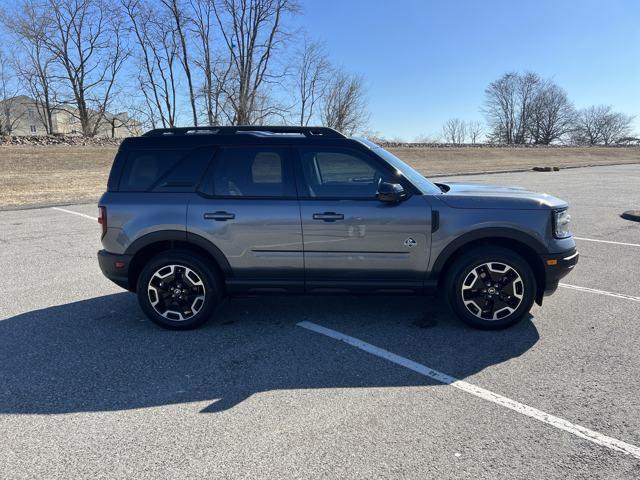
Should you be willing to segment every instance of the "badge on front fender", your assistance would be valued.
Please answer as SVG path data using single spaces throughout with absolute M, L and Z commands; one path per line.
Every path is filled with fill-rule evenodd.
M 404 242 L 404 244 L 405 246 L 410 248 L 414 247 L 417 243 L 412 237 L 408 237 Z

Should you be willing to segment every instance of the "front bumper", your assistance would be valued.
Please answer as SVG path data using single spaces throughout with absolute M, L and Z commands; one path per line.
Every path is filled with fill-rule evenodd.
M 132 290 L 129 284 L 129 267 L 132 257 L 131 255 L 122 255 L 110 253 L 104 250 L 100 250 L 98 253 L 98 263 L 103 274 L 110 280 L 121 287 L 128 290 Z
M 578 262 L 579 257 L 579 253 L 575 247 L 571 249 L 557 254 L 545 255 L 543 258 L 545 273 L 545 286 L 544 295 L 547 296 L 555 292 L 561 279 L 570 273 Z

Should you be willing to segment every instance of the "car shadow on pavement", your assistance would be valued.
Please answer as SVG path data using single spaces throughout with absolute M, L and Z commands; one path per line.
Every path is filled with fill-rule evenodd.
M 436 304 L 419 297 L 271 297 L 230 299 L 221 307 L 214 320 L 200 329 L 184 332 L 166 331 L 150 323 L 140 311 L 133 294 L 119 293 L 25 313 L 0 321 L 0 413 L 23 414 L 51 414 L 121 410 L 200 401 L 211 402 L 202 412 L 220 412 L 232 407 L 255 393 L 284 389 L 355 388 L 441 385 L 436 382 L 343 343 L 296 326 L 299 321 L 304 320 L 338 330 L 456 377 L 463 378 L 523 354 L 536 343 L 539 337 L 530 317 L 510 329 L 494 332 L 476 331 L 465 326 Z

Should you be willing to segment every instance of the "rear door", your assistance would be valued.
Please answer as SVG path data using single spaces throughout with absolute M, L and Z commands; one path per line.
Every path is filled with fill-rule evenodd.
M 414 194 L 399 203 L 385 203 L 376 199 L 377 188 L 380 182 L 400 183 L 404 182 L 390 166 L 374 155 L 354 149 L 335 147 L 298 148 L 297 174 L 305 254 L 304 252 L 307 291 L 330 290 L 421 290 L 428 264 L 431 238 L 431 212 L 429 204 L 422 195 Z M 407 189 L 413 188 L 405 183 Z
M 232 277 L 226 282 L 231 289 L 283 291 L 303 289 L 304 274 L 302 232 L 290 149 L 286 147 L 254 146 L 227 146 L 219 149 L 214 156 L 213 161 L 202 182 L 198 194 L 194 194 L 189 204 L 187 216 L 187 232 L 206 238 L 224 254 L 232 270 Z

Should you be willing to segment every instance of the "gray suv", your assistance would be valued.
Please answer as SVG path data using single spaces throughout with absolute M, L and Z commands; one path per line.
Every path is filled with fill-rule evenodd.
M 517 188 L 457 183 L 433 183 L 398 158 L 366 139 L 348 138 L 331 128 L 253 127 L 162 128 L 123 141 L 115 158 L 104 195 L 99 204 L 103 249 L 97 254 L 102 272 L 117 285 L 136 293 L 142 310 L 158 325 L 179 330 L 195 327 L 210 319 L 225 294 L 443 294 L 458 317 L 475 328 L 496 329 L 512 325 L 528 313 L 534 301 L 541 305 L 543 296 L 554 292 L 560 279 L 577 264 L 578 254 L 569 229 L 568 203 L 554 197 Z

